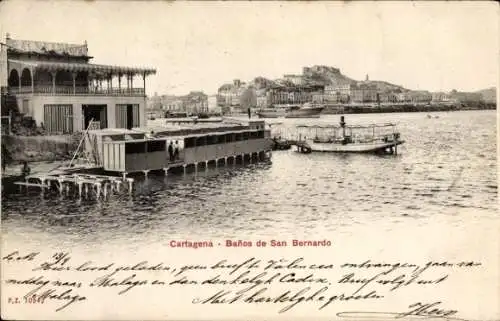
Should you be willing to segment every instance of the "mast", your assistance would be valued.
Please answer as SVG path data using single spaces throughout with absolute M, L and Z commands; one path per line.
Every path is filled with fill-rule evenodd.
M 340 125 L 342 129 L 342 138 L 345 139 L 345 125 L 346 125 L 344 116 L 341 116 L 340 119 Z

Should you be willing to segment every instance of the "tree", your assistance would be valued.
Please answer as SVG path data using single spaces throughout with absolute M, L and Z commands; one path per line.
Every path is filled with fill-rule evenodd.
M 255 89 L 252 87 L 248 87 L 250 88 L 245 89 L 242 94 L 240 98 L 240 104 L 243 109 L 246 109 L 257 106 L 257 97 Z

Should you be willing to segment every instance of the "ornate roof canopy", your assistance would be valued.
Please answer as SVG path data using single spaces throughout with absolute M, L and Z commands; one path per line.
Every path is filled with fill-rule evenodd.
M 125 74 L 134 75 L 146 75 L 156 74 L 156 70 L 151 68 L 145 68 L 121 66 L 109 65 L 93 64 L 89 63 L 65 62 L 39 61 L 33 61 L 15 60 L 9 59 L 8 62 L 12 65 L 21 69 L 25 67 L 31 68 L 35 70 L 58 71 L 80 72 L 85 71 L 96 75 L 100 75 L 104 76 L 112 74 L 113 75 Z
M 6 40 L 6 44 L 9 49 L 16 52 L 37 54 L 46 55 L 59 55 L 63 56 L 84 57 L 88 57 L 88 48 L 86 43 L 82 44 L 57 43 L 53 42 L 34 41 L 28 40 L 19 40 L 7 38 Z

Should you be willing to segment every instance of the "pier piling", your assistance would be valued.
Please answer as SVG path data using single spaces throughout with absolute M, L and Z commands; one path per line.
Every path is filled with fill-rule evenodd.
M 133 185 L 133 181 L 135 181 L 131 178 L 129 178 L 127 179 L 128 183 L 128 188 L 130 194 L 132 191 Z

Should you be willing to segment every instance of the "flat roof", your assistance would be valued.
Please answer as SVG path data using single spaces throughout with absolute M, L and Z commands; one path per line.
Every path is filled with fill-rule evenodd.
M 88 131 L 89 135 L 100 136 L 106 136 L 127 135 L 140 135 L 145 136 L 146 132 L 142 130 L 136 129 L 129 130 L 124 128 L 105 128 L 107 129 L 90 130 Z
M 133 128 L 131 130 L 123 128 L 110 128 L 95 130 L 89 130 L 89 134 L 93 135 L 102 136 L 129 135 L 143 135 L 152 134 L 156 136 L 160 135 L 174 137 L 193 137 L 203 135 L 220 135 L 229 133 L 248 132 L 259 131 L 249 126 L 256 123 L 265 124 L 265 121 L 252 121 L 248 122 L 242 121 L 237 121 L 229 119 L 221 122 L 211 122 L 185 123 L 177 124 L 167 123 L 162 120 L 155 121 L 157 120 L 148 121 L 148 126 Z M 123 141 L 131 141 L 135 139 L 132 136 L 132 139 L 127 139 Z
M 242 127 L 248 127 L 251 125 L 256 123 L 261 124 L 265 124 L 265 121 L 246 121 L 230 119 L 224 119 L 223 121 L 213 122 L 207 122 L 209 121 L 201 122 L 186 122 L 174 123 L 176 122 L 164 119 L 157 119 L 155 120 L 148 120 L 148 124 L 144 127 L 141 127 L 141 129 L 147 132 L 152 132 L 150 131 L 159 132 L 171 131 L 186 130 L 217 130 L 234 128 L 237 129 L 242 129 Z
M 217 136 L 229 134 L 233 134 L 248 132 L 257 132 L 260 130 L 254 129 L 246 129 L 244 130 L 230 130 L 218 132 L 201 133 L 195 134 L 182 135 L 174 136 L 164 136 L 149 138 L 134 139 L 126 140 L 117 140 L 103 141 L 102 144 L 109 143 L 119 143 L 123 142 L 128 143 L 147 142 L 154 141 L 165 141 L 169 138 L 175 138 L 180 139 L 196 137 L 205 136 Z

